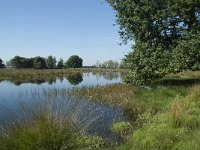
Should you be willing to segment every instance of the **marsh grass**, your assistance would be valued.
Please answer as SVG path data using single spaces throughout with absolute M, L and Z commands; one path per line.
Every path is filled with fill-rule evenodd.
M 156 149 L 154 150 L 166 149 L 187 150 L 189 149 L 198 150 L 200 146 L 200 142 L 199 138 L 200 132 L 199 133 L 200 125 L 200 85 L 196 85 L 189 90 L 186 96 L 182 96 L 178 95 L 165 107 L 169 109 L 165 109 L 158 113 L 154 115 L 149 113 L 145 113 L 140 116 L 140 122 L 143 121 L 141 127 L 133 131 L 132 135 L 128 142 L 119 149 Z
M 99 119 L 100 116 L 94 115 L 96 111 L 100 111 L 92 105 L 81 103 L 72 97 L 66 97 L 64 100 L 63 97 L 52 92 L 46 92 L 44 89 L 43 93 L 47 93 L 49 94 L 42 98 L 41 94 L 36 91 L 32 92 L 34 100 L 33 104 L 27 104 L 20 102 L 21 116 L 16 116 L 14 120 L 1 126 L 0 133 L 0 150 L 9 150 L 13 149 L 18 150 L 34 150 L 39 149 L 44 150 L 49 149 L 47 150 L 84 149 L 89 149 L 98 148 L 104 145 L 104 142 L 102 138 L 95 135 L 89 135 L 87 132 L 89 127 L 91 123 Z M 86 108 L 92 111 L 85 111 Z

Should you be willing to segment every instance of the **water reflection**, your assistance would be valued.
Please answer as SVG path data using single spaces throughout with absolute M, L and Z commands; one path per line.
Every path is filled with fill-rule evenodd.
M 54 75 L 43 77 L 34 77 L 28 78 L 30 77 L 22 78 L 18 78 L 7 80 L 13 83 L 17 86 L 20 86 L 21 84 L 28 83 L 33 83 L 39 85 L 43 84 L 44 83 L 49 83 L 47 84 L 52 85 L 56 83 L 58 79 L 61 83 L 66 79 L 71 85 L 78 85 L 85 79 L 83 79 L 84 77 L 91 78 L 91 76 L 95 77 L 95 81 L 96 80 L 104 79 L 109 81 L 116 80 L 121 80 L 121 79 L 124 75 L 123 73 L 113 72 L 108 72 L 94 73 L 96 72 L 88 73 L 84 73 L 76 72 L 78 73 L 62 74 L 58 76 Z M 0 82 L 3 81 L 2 79 Z
M 77 85 L 83 81 L 83 74 L 79 73 L 74 73 L 76 74 L 70 74 L 66 76 L 66 78 L 71 85 Z
M 102 72 L 98 73 L 92 72 L 92 75 L 96 76 L 97 78 L 101 78 L 102 77 L 107 80 L 112 80 L 120 78 L 123 78 L 121 77 L 125 74 L 117 72 Z

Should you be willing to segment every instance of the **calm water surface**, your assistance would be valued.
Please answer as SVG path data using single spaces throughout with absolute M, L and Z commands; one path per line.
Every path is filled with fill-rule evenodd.
M 42 100 L 45 96 L 43 91 L 51 89 L 64 89 L 77 87 L 103 85 L 117 83 L 121 83 L 122 81 L 121 76 L 123 76 L 119 73 L 80 73 L 78 74 L 60 78 L 56 77 L 51 79 L 46 80 L 16 81 L 0 81 L 0 107 L 1 105 L 0 114 L 0 123 L 7 121 L 13 121 L 19 115 L 21 110 L 19 106 L 21 103 L 25 103 L 30 106 L 34 103 L 37 93 Z M 99 118 L 94 120 L 88 128 L 88 132 L 95 134 L 102 135 L 100 136 L 110 137 L 114 136 L 110 130 L 110 126 L 113 121 L 120 121 L 127 120 L 124 114 L 123 109 L 117 106 L 110 106 L 105 104 L 93 103 L 88 101 L 86 99 L 82 100 L 78 100 L 73 104 L 80 108 L 82 112 L 81 111 L 82 116 L 80 118 L 84 115 L 85 118 Z M 72 108 L 76 107 L 69 106 L 67 109 L 72 112 Z M 58 96 L 57 99 L 62 99 L 62 96 Z

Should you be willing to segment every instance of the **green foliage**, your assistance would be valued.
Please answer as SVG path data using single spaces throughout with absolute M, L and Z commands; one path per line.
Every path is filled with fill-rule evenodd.
M 128 122 L 114 122 L 111 127 L 112 132 L 113 132 L 121 136 L 121 137 L 125 137 L 127 135 L 131 133 L 132 129 L 132 125 Z
M 52 56 L 48 56 L 46 60 L 46 67 L 49 69 L 55 69 L 56 67 L 56 58 Z
M 62 58 L 61 57 L 57 64 L 57 69 L 63 69 L 64 67 L 64 63 L 62 62 L 64 62 Z
M 140 115 L 137 121 L 141 123 L 141 127 L 133 131 L 132 137 L 128 143 L 124 145 L 122 149 L 153 149 L 157 150 L 164 149 L 172 149 L 176 150 L 189 149 L 199 149 L 200 143 L 199 137 L 200 133 L 199 131 L 200 127 L 200 85 L 191 88 L 187 96 L 183 97 L 184 96 L 179 96 L 175 97 L 173 101 L 167 106 L 170 106 L 166 110 L 161 112 L 154 115 L 147 113 Z
M 195 34 L 197 35 L 192 35 L 188 36 L 188 39 L 182 40 L 180 40 L 177 44 L 176 48 L 173 50 L 172 55 L 172 60 L 170 63 L 170 68 L 174 69 L 173 70 L 173 72 L 180 72 L 184 70 L 191 70 L 193 71 L 200 70 L 200 34 Z
M 130 72 L 125 81 L 129 83 L 138 84 L 143 84 L 147 83 L 152 80 L 163 77 L 166 73 L 182 71 L 186 69 L 195 70 L 199 69 L 199 39 L 198 41 L 200 26 L 200 4 L 198 0 L 192 0 L 188 1 L 184 0 L 168 0 L 164 1 L 150 0 L 152 1 L 146 0 L 106 0 L 113 8 L 116 12 L 117 22 L 120 26 L 120 35 L 125 42 L 128 40 L 135 40 L 135 44 L 133 47 L 134 50 L 126 56 L 125 61 L 130 69 Z M 192 47 L 189 46 L 192 44 Z
M 68 68 L 75 68 L 73 69 L 77 68 L 81 68 L 82 66 L 83 59 L 76 55 L 73 55 L 66 61 L 65 66 Z
M 45 58 L 38 56 L 34 58 L 34 60 L 33 65 L 34 69 L 45 69 L 46 67 L 46 65 Z
M 3 64 L 3 62 L 0 58 L 0 68 L 5 68 L 5 64 Z

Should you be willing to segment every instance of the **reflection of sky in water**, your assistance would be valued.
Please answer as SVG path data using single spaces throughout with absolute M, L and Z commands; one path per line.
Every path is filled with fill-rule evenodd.
M 13 83 L 9 81 L 4 81 L 0 82 L 0 115 L 0 120 L 1 122 L 6 120 L 8 121 L 13 119 L 11 118 L 15 118 L 15 115 L 19 113 L 20 109 L 15 106 L 19 106 L 19 102 L 25 102 L 30 104 L 34 102 L 32 92 L 36 90 L 41 92 L 44 89 L 50 89 L 55 88 L 59 89 L 75 87 L 88 86 L 103 85 L 122 82 L 119 73 L 115 73 L 115 75 L 114 76 L 107 73 L 101 74 L 83 73 L 83 81 L 81 82 L 77 85 L 72 85 L 65 77 L 63 80 L 57 79 L 55 83 L 51 84 L 48 84 L 48 82 L 43 83 L 39 85 L 34 83 L 24 83 L 18 86 Z M 113 121 L 125 120 L 122 109 L 118 107 L 95 104 L 95 108 L 97 108 L 102 111 L 98 112 L 95 112 L 97 116 L 101 113 L 103 117 L 101 119 L 101 123 L 98 121 L 94 122 L 90 127 L 90 132 L 95 133 L 102 135 L 102 133 L 106 133 L 106 136 L 112 136 L 109 126 Z M 86 106 L 85 111 L 87 108 Z

